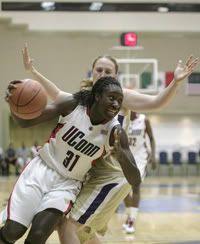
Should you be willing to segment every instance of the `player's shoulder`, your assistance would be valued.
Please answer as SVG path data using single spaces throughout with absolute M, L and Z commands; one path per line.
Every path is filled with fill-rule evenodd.
M 146 119 L 146 115 L 144 114 L 139 114 L 140 118 Z
M 147 119 L 146 115 L 144 114 L 138 114 L 138 118 L 145 120 Z

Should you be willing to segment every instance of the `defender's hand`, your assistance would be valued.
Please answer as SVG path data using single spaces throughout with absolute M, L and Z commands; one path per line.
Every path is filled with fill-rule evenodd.
M 191 55 L 188 59 L 184 65 L 182 60 L 179 60 L 176 68 L 174 72 L 174 80 L 178 82 L 182 81 L 183 80 L 189 76 L 194 70 L 199 62 L 199 58 L 195 58 Z
M 25 44 L 24 48 L 22 50 L 23 61 L 24 67 L 26 71 L 32 71 L 34 67 L 33 66 L 33 59 L 31 59 L 29 53 L 27 44 Z

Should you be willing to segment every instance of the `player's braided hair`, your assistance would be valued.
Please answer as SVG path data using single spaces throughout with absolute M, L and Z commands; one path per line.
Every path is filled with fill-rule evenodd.
M 99 79 L 98 79 L 95 83 L 92 88 L 92 90 L 82 90 L 78 92 L 73 95 L 74 97 L 80 105 L 91 107 L 95 101 L 95 95 L 97 94 L 101 95 L 104 91 L 109 85 L 115 85 L 119 87 L 122 89 L 120 84 L 119 81 L 112 77 L 103 77 Z

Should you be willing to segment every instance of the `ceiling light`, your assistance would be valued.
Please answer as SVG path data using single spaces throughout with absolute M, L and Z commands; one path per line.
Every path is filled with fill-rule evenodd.
M 41 6 L 45 11 L 50 11 L 55 9 L 55 2 L 43 2 L 42 1 Z
M 91 5 L 89 6 L 89 10 L 92 11 L 100 11 L 101 7 L 102 9 L 103 3 L 101 2 L 95 2 L 91 3 Z
M 167 7 L 158 7 L 158 12 L 165 13 L 169 12 L 169 8 Z

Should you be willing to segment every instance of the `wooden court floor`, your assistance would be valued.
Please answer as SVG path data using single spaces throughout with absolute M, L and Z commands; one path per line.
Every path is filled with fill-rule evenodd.
M 118 211 L 109 222 L 109 229 L 106 235 L 101 239 L 104 244 L 120 244 L 124 243 L 145 244 L 158 244 L 156 243 L 165 244 L 200 244 L 200 181 L 199 177 L 173 177 L 147 177 L 142 186 L 142 197 L 140 205 L 140 211 L 138 215 L 136 226 L 136 231 L 134 235 L 128 235 L 124 233 L 121 227 L 123 222 L 125 219 L 124 208 L 123 204 L 119 207 Z M 8 197 L 10 192 L 15 181 L 15 176 L 7 178 L 0 176 L 0 204 L 1 210 Z M 54 244 L 59 243 L 56 232 L 51 235 L 46 244 Z M 25 237 L 15 243 L 22 244 Z

